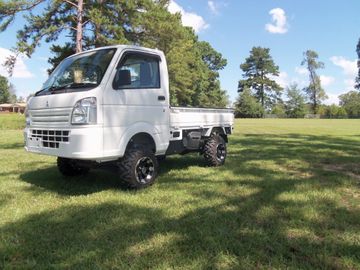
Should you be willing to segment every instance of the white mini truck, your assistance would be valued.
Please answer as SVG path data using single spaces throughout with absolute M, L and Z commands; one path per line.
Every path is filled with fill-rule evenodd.
M 43 89 L 39 91 L 29 100 L 26 113 L 26 127 L 24 131 L 25 149 L 30 152 L 48 155 L 57 156 L 57 165 L 60 172 L 67 177 L 87 173 L 89 169 L 104 163 L 115 167 L 120 179 L 133 188 L 143 188 L 153 184 L 158 172 L 158 161 L 168 155 L 195 152 L 203 154 L 207 163 L 212 166 L 224 165 L 227 153 L 227 136 L 232 132 L 234 117 L 232 109 L 215 109 L 176 107 L 171 107 L 169 103 L 169 80 L 166 60 L 162 51 L 132 46 L 119 45 L 99 48 L 73 55 L 63 60 L 44 84 Z

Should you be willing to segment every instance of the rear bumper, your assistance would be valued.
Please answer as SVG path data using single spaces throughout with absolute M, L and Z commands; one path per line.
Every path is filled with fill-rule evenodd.
M 100 126 L 85 126 L 87 127 L 64 128 L 56 127 L 58 128 L 31 127 L 24 130 L 25 149 L 29 152 L 47 155 L 69 158 L 75 159 L 92 160 L 103 159 L 103 128 Z

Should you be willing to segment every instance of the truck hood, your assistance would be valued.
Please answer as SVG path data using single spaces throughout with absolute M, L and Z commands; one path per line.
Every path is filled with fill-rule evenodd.
M 30 110 L 60 108 L 73 107 L 78 100 L 88 97 L 96 97 L 96 91 L 97 88 L 87 91 L 76 92 L 64 93 L 45 95 L 35 96 L 31 98 L 28 102 L 27 108 Z

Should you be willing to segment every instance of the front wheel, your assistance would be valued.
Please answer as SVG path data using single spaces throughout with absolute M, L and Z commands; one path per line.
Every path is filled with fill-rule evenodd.
M 214 134 L 206 141 L 203 152 L 204 153 L 204 157 L 206 161 L 209 166 L 219 166 L 224 165 L 227 154 L 227 149 L 225 139 L 220 136 L 216 134 Z
M 83 166 L 79 166 L 75 160 L 66 158 L 58 157 L 57 159 L 57 163 L 58 169 L 62 175 L 70 177 L 71 176 L 85 175 L 89 170 L 89 168 Z
M 119 159 L 118 166 L 121 179 L 126 182 L 129 187 L 135 189 L 141 189 L 149 186 L 153 184 L 157 176 L 158 172 L 158 163 L 157 159 L 154 154 L 151 150 L 143 146 L 135 146 L 127 150 L 123 158 Z

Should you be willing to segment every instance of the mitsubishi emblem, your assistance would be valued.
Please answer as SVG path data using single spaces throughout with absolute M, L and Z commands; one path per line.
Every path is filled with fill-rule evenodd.
M 49 105 L 49 102 L 47 100 L 46 102 L 46 106 L 48 109 Z

